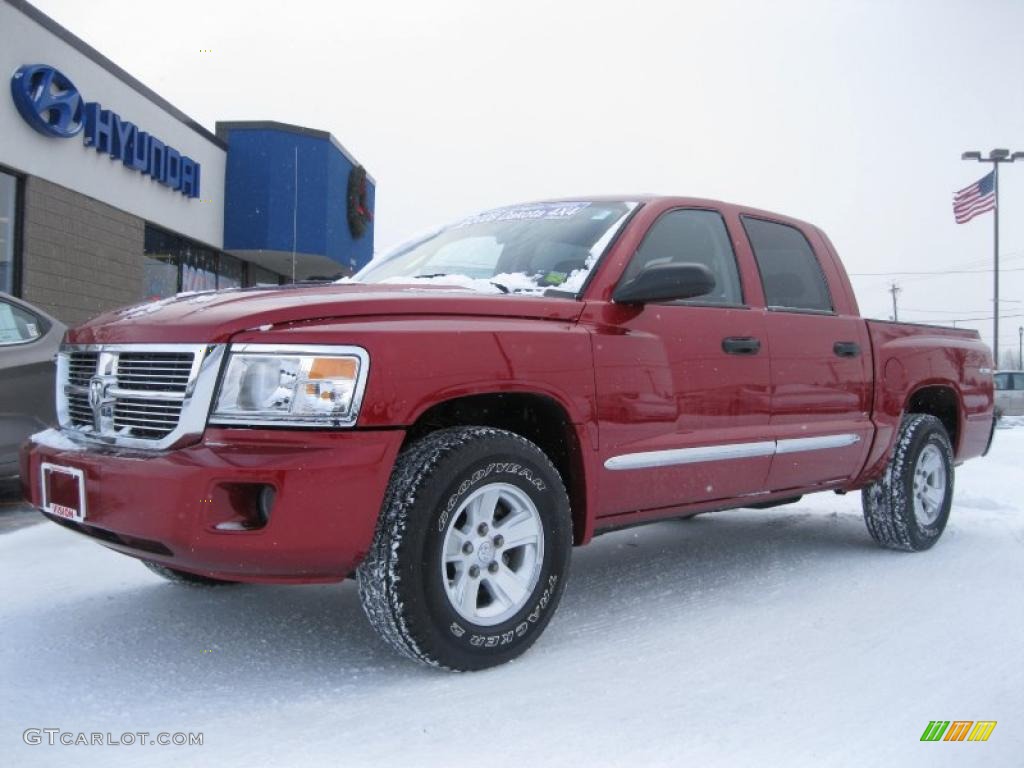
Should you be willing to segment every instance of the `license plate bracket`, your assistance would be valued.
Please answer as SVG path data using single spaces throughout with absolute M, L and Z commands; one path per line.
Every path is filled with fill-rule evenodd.
M 40 467 L 42 498 L 42 509 L 49 514 L 66 519 L 80 522 L 85 520 L 87 511 L 86 506 L 85 481 L 83 469 L 43 462 Z

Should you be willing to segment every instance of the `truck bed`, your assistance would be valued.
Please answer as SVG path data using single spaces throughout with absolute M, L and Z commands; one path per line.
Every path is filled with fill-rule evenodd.
M 885 452 L 903 414 L 913 402 L 927 400 L 943 409 L 957 462 L 985 454 L 992 428 L 991 395 L 993 367 L 991 353 L 976 330 L 934 325 L 876 320 L 866 320 L 872 348 L 872 361 L 875 374 L 873 416 L 878 430 L 867 465 L 866 477 L 876 475 L 885 459 Z

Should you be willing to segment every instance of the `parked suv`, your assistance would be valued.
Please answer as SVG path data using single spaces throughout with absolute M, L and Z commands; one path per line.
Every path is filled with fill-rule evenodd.
M 1014 371 L 999 371 L 994 376 L 995 400 L 995 408 L 998 419 L 1004 416 L 1019 416 L 1024 415 L 1024 371 Z
M 568 576 L 571 549 L 610 529 L 701 512 L 793 502 L 807 492 L 861 490 L 868 532 L 882 546 L 917 552 L 935 545 L 949 518 L 955 465 L 986 452 L 993 428 L 992 356 L 975 331 L 863 320 L 836 250 L 818 227 L 778 214 L 703 199 L 650 197 L 543 202 L 512 206 L 466 218 L 378 259 L 347 283 L 197 294 L 111 312 L 71 331 L 58 361 L 60 430 L 38 434 L 22 456 L 25 492 L 50 519 L 135 558 L 170 580 L 211 585 L 233 582 L 301 583 L 338 581 L 356 573 L 364 609 L 375 628 L 397 651 L 424 663 L 465 670 L 486 668 L 518 656 L 537 639 L 558 605 Z

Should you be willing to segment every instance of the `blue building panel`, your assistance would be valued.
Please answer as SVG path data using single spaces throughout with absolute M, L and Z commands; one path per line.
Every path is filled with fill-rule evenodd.
M 339 272 L 355 271 L 369 261 L 373 252 L 373 221 L 360 238 L 353 238 L 348 222 L 348 180 L 356 162 L 329 133 L 275 123 L 218 123 L 217 133 L 228 145 L 224 204 L 225 212 L 224 246 L 227 251 L 273 251 L 326 257 L 337 264 Z M 374 183 L 367 177 L 367 194 L 370 212 L 374 210 Z

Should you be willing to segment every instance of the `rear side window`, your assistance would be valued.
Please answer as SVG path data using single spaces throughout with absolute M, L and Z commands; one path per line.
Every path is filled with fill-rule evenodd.
M 33 341 L 42 335 L 45 331 L 42 322 L 38 318 L 19 307 L 0 300 L 0 346 L 4 345 L 17 344 Z
M 1017 391 L 1024 390 L 1024 373 L 1018 373 L 1013 375 L 1013 384 L 1012 389 Z
M 833 307 L 827 283 L 817 258 L 802 232 L 789 225 L 748 217 L 742 217 L 744 227 L 750 241 L 760 273 L 769 308 L 832 312 Z
M 715 286 L 711 293 L 688 301 L 699 304 L 741 305 L 743 300 L 734 251 L 722 216 L 713 210 L 681 209 L 667 212 L 660 216 L 646 235 L 623 276 L 623 284 L 632 279 L 648 266 L 672 263 L 696 263 L 708 267 L 715 279 Z

